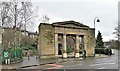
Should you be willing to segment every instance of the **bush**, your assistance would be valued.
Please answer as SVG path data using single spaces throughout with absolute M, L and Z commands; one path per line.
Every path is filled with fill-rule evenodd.
M 10 48 L 9 51 L 11 54 L 11 59 L 14 59 L 15 57 L 15 52 L 14 48 Z
M 101 53 L 99 54 L 104 54 L 105 53 L 104 48 L 95 48 L 95 53 L 97 54 Z
M 10 54 L 11 61 L 14 61 L 16 55 L 17 60 L 18 59 L 22 59 L 22 49 L 20 47 L 16 47 L 16 50 L 13 46 L 12 48 L 10 48 L 7 50 Z
M 101 53 L 99 54 L 104 54 L 108 55 L 109 54 L 109 50 L 112 50 L 109 48 L 95 48 L 95 53 L 97 54 Z
M 96 46 L 96 48 L 101 49 L 102 48 L 106 48 L 102 46 Z
M 16 50 L 16 54 L 17 58 L 22 58 L 22 49 L 19 47 L 17 47 Z
M 67 47 L 67 53 L 69 53 L 73 51 L 73 48 L 71 47 Z

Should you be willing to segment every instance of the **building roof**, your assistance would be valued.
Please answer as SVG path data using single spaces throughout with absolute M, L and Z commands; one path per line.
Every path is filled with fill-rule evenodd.
M 75 26 L 81 27 L 85 27 L 89 28 L 89 26 L 83 24 L 72 20 L 69 21 L 57 22 L 51 24 L 55 26 L 62 25 L 67 25 L 71 24 Z

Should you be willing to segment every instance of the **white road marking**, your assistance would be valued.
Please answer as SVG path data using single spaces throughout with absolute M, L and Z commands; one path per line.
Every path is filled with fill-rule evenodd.
M 99 64 L 95 64 L 89 66 L 94 66 L 101 65 L 108 64 L 106 63 L 103 63 Z
M 64 66 L 67 67 L 72 67 L 81 65 L 83 64 L 76 64 L 76 65 Z
M 102 67 L 100 68 L 96 68 L 99 69 L 104 69 L 106 67 Z
M 82 59 L 84 58 L 80 58 L 78 59 Z
M 111 64 L 116 64 L 114 63 L 103 63 L 99 64 L 94 64 L 89 66 L 96 66 L 100 65 Z
M 115 63 L 108 63 L 111 64 L 117 64 Z

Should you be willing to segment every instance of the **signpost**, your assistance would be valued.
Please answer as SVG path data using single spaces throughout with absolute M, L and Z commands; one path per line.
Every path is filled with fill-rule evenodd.
M 7 58 L 8 58 L 8 52 L 4 52 L 4 57 Z
M 4 52 L 5 64 L 10 64 L 10 59 L 8 57 L 9 55 L 7 51 Z

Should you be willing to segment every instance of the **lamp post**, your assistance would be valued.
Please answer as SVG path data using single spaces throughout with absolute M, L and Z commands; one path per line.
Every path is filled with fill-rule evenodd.
M 96 31 L 95 26 L 96 21 L 97 22 L 101 22 L 100 21 L 98 17 L 95 17 L 94 20 L 94 28 Z M 96 38 L 95 40 L 95 48 L 96 46 Z M 95 53 L 94 51 L 94 55 L 95 57 Z
M 95 24 L 96 22 L 100 22 L 99 18 L 97 17 L 95 17 L 94 20 L 94 30 L 95 28 Z
M 94 29 L 95 27 L 95 22 L 100 22 L 99 18 L 97 17 L 95 17 L 94 20 Z

